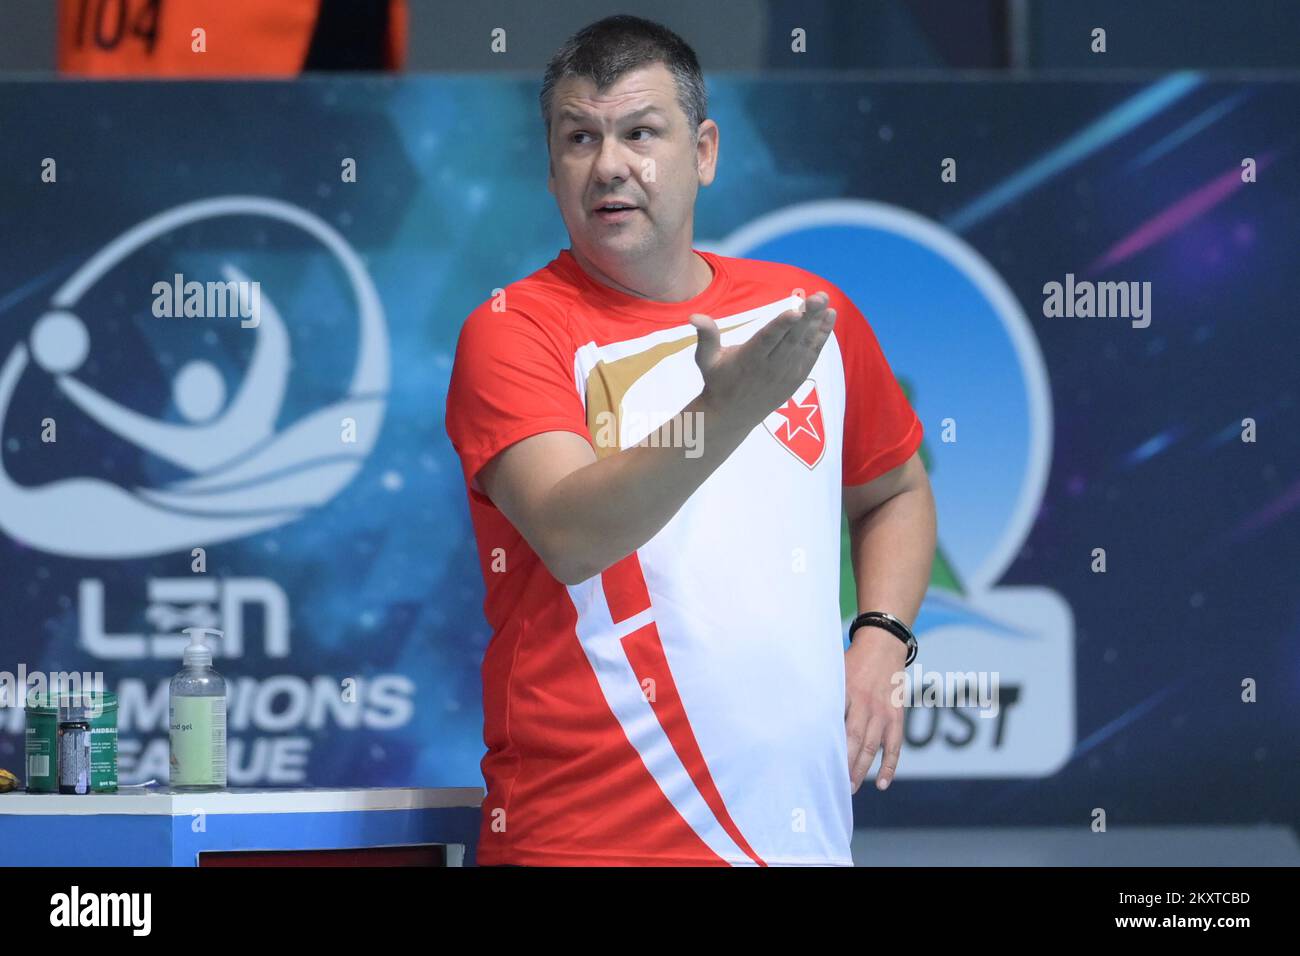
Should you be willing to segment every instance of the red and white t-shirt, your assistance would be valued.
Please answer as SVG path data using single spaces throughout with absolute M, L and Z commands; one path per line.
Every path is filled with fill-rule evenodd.
M 503 311 L 489 300 L 471 312 L 460 335 L 447 401 L 447 430 L 464 469 L 493 635 L 483 661 L 486 790 L 478 862 L 547 865 L 851 865 L 852 807 L 845 727 L 844 661 L 839 603 L 842 486 L 866 483 L 911 458 L 923 432 L 861 312 L 830 282 L 794 266 L 699 252 L 713 269 L 711 285 L 690 301 L 657 303 L 622 293 L 589 278 L 566 248 L 545 267 L 505 288 Z M 561 430 L 585 436 L 600 457 L 635 444 L 681 410 L 702 390 L 690 314 L 705 313 L 719 323 L 723 346 L 741 343 L 777 315 L 821 289 L 837 312 L 836 326 L 807 379 L 787 403 L 758 425 L 652 540 L 602 573 L 572 587 L 558 581 L 473 480 L 482 466 L 508 446 L 536 433 Z M 708 436 L 682 432 L 683 453 Z

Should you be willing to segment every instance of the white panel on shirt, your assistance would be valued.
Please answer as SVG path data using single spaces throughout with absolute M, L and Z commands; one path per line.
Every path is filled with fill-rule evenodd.
M 694 734 L 729 813 L 755 852 L 769 864 L 851 864 L 852 808 L 844 723 L 844 670 L 839 603 L 842 480 L 841 453 L 845 400 L 843 361 L 834 335 L 829 337 L 809 377 L 816 382 L 826 443 L 824 454 L 811 470 L 760 424 L 639 553 L 666 657 Z M 610 705 L 652 775 L 689 824 L 722 857 L 739 866 L 752 863 L 723 830 L 695 788 L 649 706 L 617 640 L 646 622 L 640 618 L 613 626 L 598 576 L 569 589 L 579 616 L 578 633 Z M 633 385 L 624 398 L 621 414 L 639 426 L 620 435 L 622 447 L 635 443 L 690 402 L 704 386 L 691 347 L 667 357 Z M 609 361 L 695 333 L 688 324 L 601 348 L 589 343 L 575 355 L 575 378 L 581 384 L 599 359 Z M 738 345 L 795 302 L 794 297 L 718 321 L 723 329 L 751 316 L 760 320 L 722 335 L 723 345 Z

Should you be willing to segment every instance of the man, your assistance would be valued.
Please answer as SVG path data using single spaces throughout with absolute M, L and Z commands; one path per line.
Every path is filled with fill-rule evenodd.
M 846 654 L 838 605 L 841 504 L 849 513 L 859 606 L 913 621 L 928 581 L 935 543 L 934 503 L 918 453 L 923 431 L 860 312 L 834 285 L 796 267 L 706 254 L 692 248 L 694 198 L 715 176 L 720 130 L 706 115 L 704 84 L 695 54 L 677 35 L 649 21 L 619 15 L 577 32 L 550 62 L 541 94 L 550 158 L 548 182 L 572 241 L 553 261 L 474 310 L 461 332 L 448 396 L 447 429 L 464 468 L 493 633 L 483 664 L 487 785 L 478 862 L 532 865 L 851 865 L 852 798 L 883 744 L 880 789 L 892 779 L 902 741 L 901 702 L 891 699 L 892 679 L 908 657 L 906 624 L 858 627 Z

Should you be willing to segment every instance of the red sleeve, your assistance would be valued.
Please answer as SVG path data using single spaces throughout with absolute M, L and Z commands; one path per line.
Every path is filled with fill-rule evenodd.
M 824 288 L 831 297 L 830 306 L 836 309 L 835 336 L 843 357 L 845 377 L 845 417 L 843 443 L 843 485 L 850 486 L 864 484 L 907 461 L 920 447 L 923 436 L 922 425 L 892 371 L 866 318 L 843 292 L 829 283 L 824 282 L 809 288 Z
M 448 435 L 461 460 L 466 480 L 475 491 L 474 478 L 483 465 L 505 448 L 532 435 L 549 431 L 572 431 L 591 441 L 584 408 L 576 387 L 573 369 L 574 355 L 563 329 L 547 326 L 545 322 L 515 309 L 495 313 L 486 302 L 470 315 L 460 333 L 447 396 L 445 425 Z

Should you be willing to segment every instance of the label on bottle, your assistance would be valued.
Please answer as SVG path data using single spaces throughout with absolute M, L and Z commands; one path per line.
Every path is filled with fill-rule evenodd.
M 175 786 L 226 786 L 226 702 L 224 696 L 189 697 L 171 697 L 169 712 L 170 736 L 170 785 Z
M 58 732 L 59 744 L 59 787 L 61 793 L 85 794 L 89 792 L 90 782 L 90 734 L 87 729 L 60 727 Z

